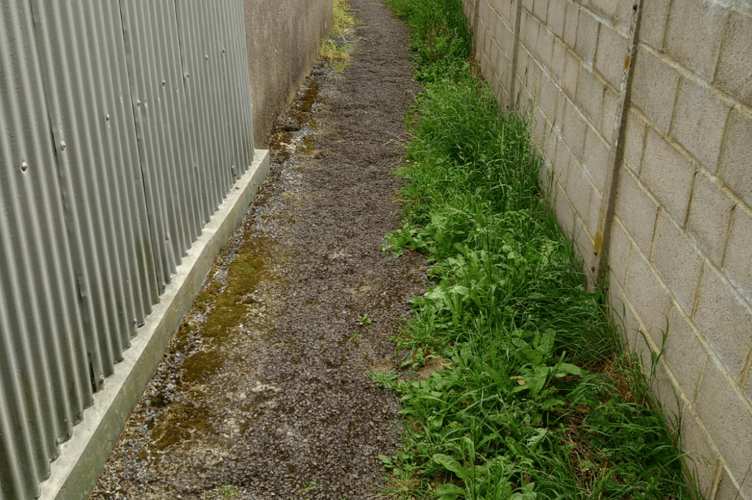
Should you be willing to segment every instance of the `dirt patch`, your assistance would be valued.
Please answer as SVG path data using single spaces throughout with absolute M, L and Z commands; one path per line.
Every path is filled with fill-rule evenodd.
M 384 234 L 398 228 L 400 207 L 394 197 L 400 181 L 389 175 L 402 158 L 405 135 L 403 114 L 419 87 L 413 80 L 406 29 L 379 0 L 350 0 L 359 19 L 352 65 L 341 74 L 319 63 L 287 113 L 279 119 L 271 136 L 272 168 L 269 179 L 223 253 L 130 420 L 91 498 L 96 499 L 266 499 L 271 498 L 348 499 L 374 498 L 381 475 L 380 454 L 392 455 L 399 440 L 399 401 L 366 378 L 369 371 L 393 366 L 395 351 L 389 337 L 397 333 L 394 319 L 409 312 L 408 300 L 426 288 L 422 257 L 411 252 L 397 260 L 380 252 Z

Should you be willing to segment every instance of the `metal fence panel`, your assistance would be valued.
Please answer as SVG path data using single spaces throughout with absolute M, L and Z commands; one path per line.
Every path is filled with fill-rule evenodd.
M 39 494 L 39 482 L 49 474 L 49 465 L 107 376 L 111 374 L 181 260 L 233 184 L 252 163 L 253 147 L 242 0 L 219 2 L 160 0 L 0 0 L 0 499 L 31 499 Z
M 58 442 L 69 436 L 72 425 L 81 419 L 84 406 L 91 403 L 91 386 L 71 252 L 63 215 L 64 199 L 55 167 L 55 154 L 49 130 L 49 121 L 29 2 L 13 1 L 0 4 L 0 57 L 0 198 L 3 207 L 0 216 L 0 463 L 0 490 L 4 498 L 33 498 L 38 492 L 37 479 L 49 473 L 49 461 L 56 455 Z

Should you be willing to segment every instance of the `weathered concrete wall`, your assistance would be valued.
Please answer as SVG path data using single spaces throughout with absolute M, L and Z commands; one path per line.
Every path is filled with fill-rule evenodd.
M 551 197 L 561 227 L 573 236 L 594 279 L 610 267 L 610 289 L 615 310 L 624 311 L 625 334 L 631 347 L 650 363 L 649 351 L 659 352 L 666 326 L 670 325 L 654 388 L 666 408 L 680 419 L 683 445 L 709 499 L 752 498 L 752 457 L 752 157 L 752 2 L 740 0 L 463 0 L 476 34 L 476 55 L 501 104 L 532 113 L 534 135 L 553 175 Z
M 261 148 L 265 144 L 274 120 L 288 104 L 310 70 L 318 55 L 321 40 L 329 35 L 332 25 L 332 0 L 245 0 L 245 13 L 248 62 L 252 96 L 255 143 Z

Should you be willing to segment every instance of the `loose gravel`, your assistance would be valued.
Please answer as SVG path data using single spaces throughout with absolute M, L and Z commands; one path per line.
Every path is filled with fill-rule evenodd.
M 379 0 L 350 0 L 360 24 L 352 32 L 353 63 L 340 74 L 319 62 L 271 135 L 272 169 L 266 184 L 222 254 L 125 429 L 90 498 L 95 499 L 375 499 L 383 476 L 379 455 L 392 455 L 400 440 L 400 404 L 394 395 L 377 387 L 368 377 L 368 371 L 394 369 L 395 347 L 388 339 L 399 330 L 398 318 L 409 313 L 409 300 L 426 289 L 425 264 L 421 255 L 408 252 L 398 260 L 382 253 L 383 236 L 398 227 L 400 206 L 395 195 L 401 181 L 389 174 L 401 162 L 407 134 L 402 120 L 420 86 L 414 81 L 406 29 Z

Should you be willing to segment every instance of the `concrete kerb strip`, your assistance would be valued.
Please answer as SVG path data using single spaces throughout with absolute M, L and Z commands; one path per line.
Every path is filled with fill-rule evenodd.
M 115 365 L 115 373 L 106 379 L 102 390 L 94 395 L 94 405 L 84 411 L 84 421 L 74 427 L 71 439 L 61 446 L 60 455 L 51 465 L 51 475 L 41 486 L 41 500 L 84 500 L 88 497 L 124 427 L 127 420 L 153 375 L 182 319 L 191 306 L 222 247 L 226 244 L 253 200 L 261 184 L 268 174 L 270 165 L 269 154 L 267 150 L 255 150 L 253 164 L 235 184 L 190 249 L 146 321 L 132 341 L 132 345 L 124 354 L 124 360 Z

